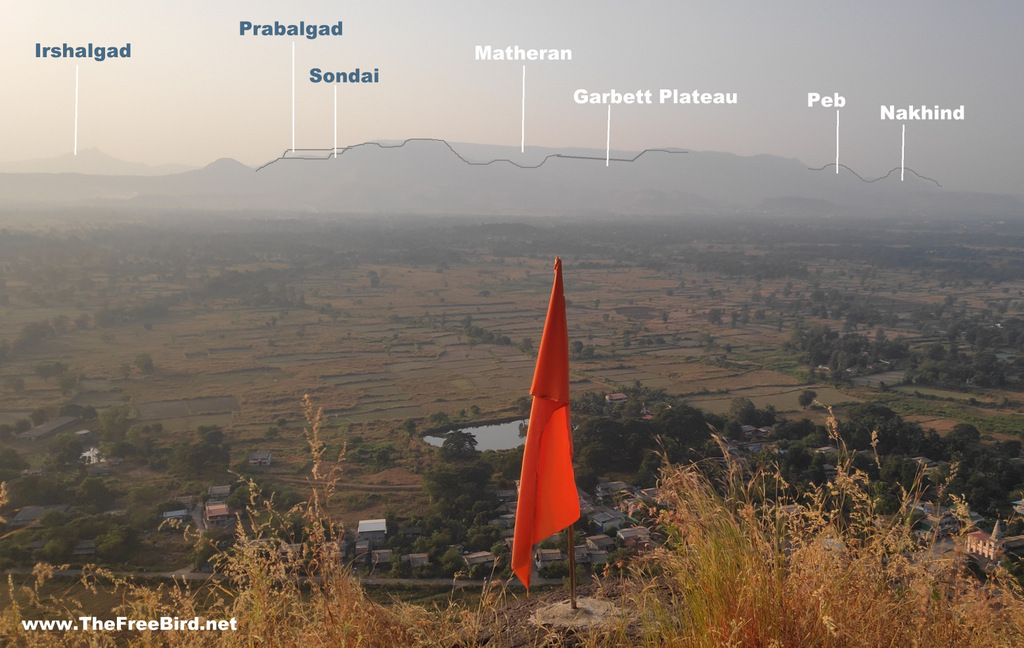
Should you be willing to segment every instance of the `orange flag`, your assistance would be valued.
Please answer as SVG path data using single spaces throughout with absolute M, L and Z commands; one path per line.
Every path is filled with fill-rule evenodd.
M 532 549 L 535 544 L 574 523 L 581 516 L 572 465 L 572 450 L 569 405 L 568 335 L 560 258 L 556 258 L 554 269 L 555 277 L 532 386 L 530 392 L 534 397 L 525 446 L 516 514 L 512 559 L 512 569 L 522 582 L 529 587 L 532 564 Z

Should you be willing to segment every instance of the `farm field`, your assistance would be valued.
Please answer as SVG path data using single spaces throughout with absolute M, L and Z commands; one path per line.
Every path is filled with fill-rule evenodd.
M 196 233 L 184 226 L 134 225 L 23 235 L 29 246 L 10 250 L 1 263 L 0 339 L 12 350 L 0 368 L 0 425 L 31 417 L 53 418 L 70 405 L 102 410 L 127 405 L 132 422 L 161 430 L 151 441 L 157 448 L 195 442 L 199 426 L 219 426 L 230 446 L 230 465 L 243 464 L 251 451 L 272 452 L 275 462 L 261 474 L 302 491 L 308 457 L 300 403 L 307 393 L 328 418 L 324 436 L 330 456 L 349 449 L 343 482 L 352 485 L 343 514 L 346 522 L 407 507 L 423 494 L 410 490 L 435 452 L 405 426 L 420 432 L 434 424 L 507 420 L 522 414 L 518 403 L 528 392 L 549 294 L 555 253 L 564 257 L 573 393 L 613 394 L 637 383 L 713 413 L 723 413 L 740 396 L 787 417 L 821 416 L 798 405 L 800 392 L 812 388 L 821 404 L 842 408 L 879 398 L 941 432 L 966 419 L 990 436 L 1012 434 L 1021 399 L 1015 390 L 999 386 L 967 391 L 902 383 L 904 370 L 874 365 L 844 372 L 808 363 L 792 344 L 795 332 L 830 326 L 833 331 L 900 340 L 914 349 L 945 339 L 921 310 L 953 303 L 965 313 L 1021 313 L 1024 277 L 974 283 L 874 263 L 870 254 L 839 254 L 833 243 L 802 242 L 799 232 L 765 237 L 707 225 L 693 237 L 622 230 L 614 225 L 481 224 L 405 223 L 409 233 L 370 220 L 351 223 L 263 224 L 257 233 L 226 224 Z M 199 486 L 145 466 L 111 472 L 114 481 L 149 480 L 176 494 Z M 8 440 L 32 465 L 43 465 L 46 441 Z M 860 304 L 865 313 L 836 319 L 838 305 Z M 807 234 L 820 240 L 840 235 L 826 229 Z

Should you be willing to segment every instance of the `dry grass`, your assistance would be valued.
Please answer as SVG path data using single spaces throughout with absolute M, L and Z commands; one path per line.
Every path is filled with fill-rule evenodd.
M 670 542 L 636 564 L 638 579 L 629 600 L 643 620 L 645 646 L 821 646 L 826 647 L 935 646 L 1019 647 L 1024 641 L 1024 603 L 1018 585 L 999 570 L 983 585 L 966 571 L 960 551 L 944 557 L 925 552 L 915 544 L 908 519 L 875 516 L 874 503 L 866 491 L 867 476 L 842 463 L 834 480 L 811 493 L 803 506 L 790 507 L 772 491 L 777 481 L 761 475 L 743 481 L 737 465 L 732 465 L 725 494 L 694 468 L 667 470 L 661 493 L 669 506 L 661 518 Z M 907 493 L 905 505 L 913 500 L 913 493 Z
M 313 459 L 310 500 L 281 515 L 275 511 L 271 499 L 254 494 L 243 521 L 237 527 L 235 550 L 217 555 L 216 562 L 222 578 L 197 589 L 184 582 L 162 585 L 138 584 L 100 569 L 84 569 L 81 581 L 89 589 L 101 588 L 118 593 L 122 602 L 102 618 L 158 619 L 166 617 L 237 620 L 237 631 L 203 631 L 199 630 L 123 632 L 80 631 L 58 632 L 28 631 L 22 628 L 21 619 L 75 619 L 84 615 L 82 603 L 70 597 L 53 598 L 41 594 L 54 575 L 54 566 L 37 564 L 34 583 L 17 591 L 10 580 L 12 606 L 0 617 L 0 645 L 35 647 L 151 646 L 226 647 L 392 646 L 431 645 L 437 623 L 422 608 L 400 605 L 385 607 L 371 601 L 342 562 L 338 542 L 344 532 L 329 513 L 339 474 L 326 466 L 319 436 L 324 418 L 306 399 L 304 406 L 308 421 L 307 440 Z M 278 549 L 286 541 L 302 542 L 299 555 L 284 557 Z M 288 538 L 289 522 L 301 522 L 305 529 L 303 538 Z M 196 543 L 207 542 L 201 537 L 194 537 Z
M 533 626 L 529 618 L 537 608 L 564 597 L 564 591 L 518 598 L 500 581 L 484 586 L 479 602 L 467 607 L 453 602 L 431 610 L 398 602 L 386 607 L 372 601 L 339 559 L 336 542 L 343 531 L 330 514 L 343 461 L 325 461 L 319 436 L 324 420 L 307 399 L 304 403 L 307 420 L 306 437 L 313 459 L 309 500 L 282 515 L 268 501 L 255 494 L 237 534 L 235 550 L 217 557 L 224 579 L 195 588 L 185 583 L 140 585 L 100 570 L 87 570 L 80 581 L 86 586 L 116 592 L 121 602 L 104 617 L 237 619 L 238 631 L 74 632 L 29 632 L 22 629 L 22 618 L 76 619 L 84 607 L 70 596 L 48 598 L 40 594 L 53 575 L 53 566 L 37 565 L 34 583 L 11 595 L 12 605 L 0 618 L 0 645 L 83 647 L 128 645 L 169 647 L 470 646 L 531 646 L 536 645 L 733 647 L 1019 647 L 1024 641 L 1024 600 L 1018 587 L 998 571 L 983 585 L 965 571 L 960 553 L 938 558 L 915 545 L 908 519 L 876 517 L 866 477 L 841 460 L 837 476 L 793 506 L 777 493 L 785 488 L 776 475 L 745 476 L 740 464 L 731 463 L 718 484 L 695 467 L 668 467 L 663 474 L 659 531 L 668 538 L 663 546 L 634 562 L 623 580 L 608 579 L 590 586 L 588 593 L 613 600 L 621 611 L 608 627 L 592 631 Z M 303 529 L 301 557 L 284 558 L 277 549 L 299 522 Z

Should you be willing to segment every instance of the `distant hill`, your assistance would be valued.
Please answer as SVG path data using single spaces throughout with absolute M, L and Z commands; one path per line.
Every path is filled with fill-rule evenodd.
M 283 210 L 292 213 L 340 213 L 612 216 L 737 213 L 842 215 L 847 214 L 891 214 L 1016 216 L 1024 212 L 1024 202 L 1015 196 L 953 192 L 908 172 L 903 183 L 897 173 L 868 184 L 849 171 L 813 171 L 798 160 L 766 155 L 747 157 L 715 152 L 650 151 L 628 163 L 638 152 L 612 152 L 610 165 L 606 168 L 603 150 L 580 149 L 562 150 L 531 148 L 525 156 L 516 148 L 417 140 L 404 143 L 366 144 L 344 151 L 336 160 L 326 152 L 314 153 L 322 159 L 284 158 L 256 170 L 229 159 L 221 159 L 201 169 L 155 176 L 109 172 L 122 166 L 97 152 L 87 152 L 93 162 L 81 165 L 108 169 L 88 173 L 0 173 L 0 208 L 90 206 L 108 209 Z
M 39 173 L 46 174 L 75 173 L 91 175 L 157 176 L 183 172 L 194 168 L 184 165 L 175 165 L 171 164 L 154 166 L 120 160 L 107 155 L 96 149 L 81 150 L 77 155 L 68 154 L 53 158 L 45 158 L 13 162 L 0 162 L 0 173 L 34 174 Z

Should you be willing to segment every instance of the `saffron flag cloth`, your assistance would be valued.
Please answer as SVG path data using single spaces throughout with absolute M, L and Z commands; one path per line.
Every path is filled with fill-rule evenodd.
M 569 405 L 569 348 L 561 262 L 556 258 L 554 269 L 555 277 L 531 390 L 533 401 L 524 452 L 516 514 L 511 568 L 528 589 L 532 567 L 532 550 L 534 545 L 578 520 L 580 511 L 572 464 L 572 450 Z

